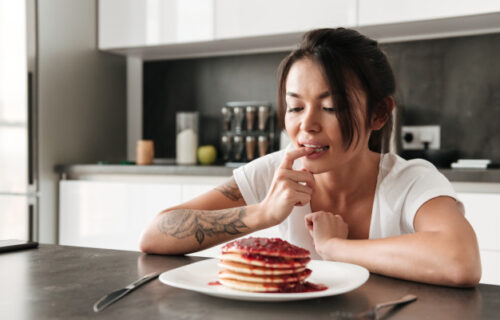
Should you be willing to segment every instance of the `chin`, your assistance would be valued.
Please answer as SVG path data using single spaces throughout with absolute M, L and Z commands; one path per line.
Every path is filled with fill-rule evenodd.
M 325 166 L 319 163 L 315 163 L 314 161 L 307 160 L 303 160 L 303 167 L 308 171 L 313 174 L 318 174 L 323 173 L 329 171 L 329 169 L 327 168 L 325 168 Z

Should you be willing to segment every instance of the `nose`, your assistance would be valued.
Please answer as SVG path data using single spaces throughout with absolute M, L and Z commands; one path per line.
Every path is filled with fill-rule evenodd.
M 314 108 L 308 107 L 302 115 L 303 116 L 301 120 L 300 129 L 307 132 L 319 132 L 321 128 L 321 126 L 319 120 L 319 116 L 320 118 L 319 112 L 317 112 L 316 108 Z

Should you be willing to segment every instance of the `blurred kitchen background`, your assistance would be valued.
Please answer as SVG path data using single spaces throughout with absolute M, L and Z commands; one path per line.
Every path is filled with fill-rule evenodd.
M 461 1 L 335 0 L 284 1 L 240 0 L 0 0 L 0 239 L 15 238 L 32 239 L 48 243 L 135 250 L 141 230 L 161 210 L 189 199 L 225 181 L 235 167 L 262 154 L 276 151 L 287 143 L 276 125 L 275 113 L 277 84 L 276 73 L 279 63 L 296 45 L 305 31 L 321 27 L 350 27 L 378 40 L 393 66 L 397 81 L 397 121 L 391 150 L 407 158 L 422 157 L 431 161 L 450 179 L 467 207 L 467 217 L 478 233 L 484 269 L 483 282 L 500 283 L 500 244 L 492 226 L 500 224 L 500 133 L 500 2 L 496 0 Z M 211 144 L 217 151 L 216 161 L 203 166 L 196 157 L 192 165 L 178 164 L 179 147 L 197 147 Z M 181 112 L 196 112 L 194 145 L 179 145 L 177 114 Z M 259 127 L 259 110 L 269 111 L 265 126 Z M 231 144 L 229 156 L 224 157 L 227 140 Z M 241 156 L 235 157 L 237 143 L 241 143 Z M 224 116 L 231 115 L 229 125 L 225 127 Z M 272 235 L 274 230 L 263 230 L 262 235 Z M 235 119 L 242 113 L 241 128 Z M 151 140 L 152 144 L 137 143 L 141 140 Z M 255 123 L 251 128 L 246 126 L 252 118 Z

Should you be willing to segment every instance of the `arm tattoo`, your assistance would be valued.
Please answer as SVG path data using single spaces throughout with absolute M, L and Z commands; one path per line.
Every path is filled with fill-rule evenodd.
M 223 184 L 214 189 L 218 191 L 228 198 L 233 201 L 237 201 L 243 198 L 240 191 L 235 181 L 234 177 L 232 177 L 232 178 Z
M 242 220 L 246 215 L 246 207 L 233 208 L 214 211 L 197 210 L 187 209 L 179 209 L 164 213 L 158 224 L 158 228 L 161 233 L 172 236 L 179 239 L 185 238 L 194 235 L 200 246 L 205 239 L 205 236 L 214 236 L 217 234 L 225 234 L 236 235 L 243 232 L 238 229 L 249 228 Z

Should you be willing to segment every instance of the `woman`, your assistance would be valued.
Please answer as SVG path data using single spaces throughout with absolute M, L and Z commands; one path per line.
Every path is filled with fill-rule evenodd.
M 386 151 L 392 126 L 395 84 L 392 70 L 377 43 L 352 30 L 340 28 L 314 30 L 305 34 L 301 46 L 283 60 L 279 72 L 278 115 L 292 142 L 289 148 L 258 159 L 234 171 L 234 175 L 227 183 L 192 200 L 164 211 L 157 216 L 144 233 L 141 242 L 141 250 L 148 253 L 179 254 L 197 251 L 278 224 L 281 236 L 292 243 L 311 250 L 313 258 L 354 263 L 365 267 L 372 272 L 404 279 L 451 286 L 472 286 L 478 283 L 481 273 L 478 245 L 474 231 L 464 217 L 462 204 L 458 201 L 450 183 L 429 163 L 423 160 L 406 161 L 394 154 L 380 153 Z

